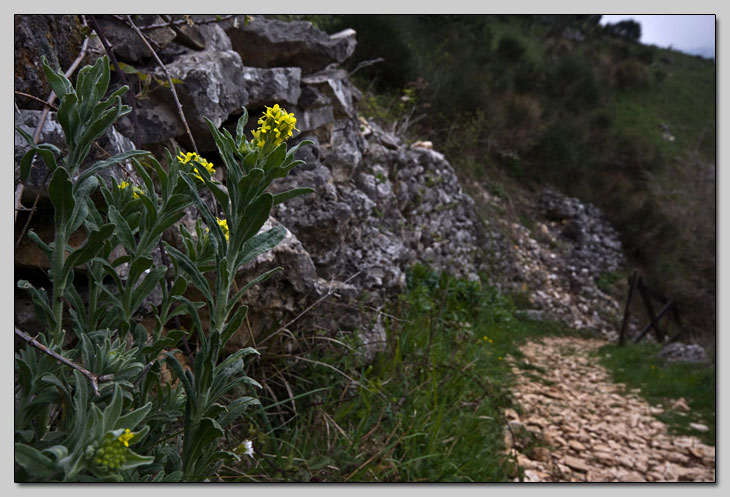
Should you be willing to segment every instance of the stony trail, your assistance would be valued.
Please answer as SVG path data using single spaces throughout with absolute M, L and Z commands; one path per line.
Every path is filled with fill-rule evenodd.
M 580 481 L 603 482 L 686 481 L 715 482 L 715 447 L 703 444 L 695 437 L 669 435 L 666 425 L 652 415 L 662 411 L 638 396 L 636 390 L 628 391 L 623 384 L 613 383 L 609 373 L 589 353 L 607 342 L 601 340 L 566 337 L 551 337 L 527 343 L 521 349 L 525 357 L 517 361 L 511 358 L 513 371 L 519 377 L 512 393 L 523 415 L 510 408 L 504 412 L 508 425 L 505 429 L 505 443 L 523 470 L 526 482 L 559 482 Z

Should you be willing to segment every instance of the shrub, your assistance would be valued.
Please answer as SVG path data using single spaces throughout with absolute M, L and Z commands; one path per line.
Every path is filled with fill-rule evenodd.
M 213 165 L 196 154 L 166 155 L 167 169 L 146 152 L 135 150 L 109 158 L 80 171 L 92 145 L 129 108 L 121 103 L 124 86 L 104 100 L 110 78 L 108 61 L 105 57 L 79 71 L 76 88 L 59 72 L 53 71 L 43 58 L 42 66 L 60 101 L 57 118 L 65 133 L 68 154 L 49 144 L 37 145 L 22 131 L 31 148 L 21 161 L 21 179 L 27 179 L 34 156 L 39 155 L 51 172 L 48 193 L 54 208 L 55 240 L 47 245 L 34 232 L 28 234 L 49 257 L 51 292 L 21 280 L 17 285 L 29 292 L 46 331 L 33 338 L 17 328 L 15 333 L 28 343 L 16 351 L 15 481 L 198 481 L 211 476 L 225 462 L 236 462 L 249 450 L 250 440 L 230 449 L 219 444 L 232 423 L 258 400 L 246 394 L 259 384 L 244 374 L 244 357 L 258 353 L 249 347 L 221 359 L 222 347 L 243 322 L 247 308 L 238 304 L 239 297 L 252 285 L 265 280 L 280 267 L 263 274 L 232 294 L 237 268 L 275 246 L 286 234 L 281 226 L 258 234 L 273 205 L 311 189 L 297 189 L 274 196 L 264 191 L 275 178 L 286 176 L 298 163 L 284 143 L 296 120 L 276 105 L 258 123 L 272 126 L 267 138 L 248 141 L 242 136 L 248 112 L 240 118 L 235 138 L 207 121 L 227 170 L 228 190 L 212 179 Z M 161 241 L 164 232 L 182 218 L 184 208 L 193 205 L 200 215 L 194 235 L 181 226 L 182 251 Z M 96 175 L 101 169 L 130 160 L 143 184 L 104 184 Z M 153 310 L 151 330 L 146 328 L 135 314 L 155 288 L 161 288 L 163 302 Z M 176 355 L 178 342 L 194 333 L 199 345 L 191 366 L 182 365 Z M 74 267 L 84 267 L 90 284 L 85 296 L 75 286 Z M 173 267 L 154 266 L 151 252 L 159 247 L 172 259 Z M 75 249 L 68 247 L 69 236 L 80 227 L 86 232 L 86 243 Z M 173 317 L 183 315 L 190 317 L 190 330 L 167 328 Z M 212 210 L 200 197 L 206 189 L 218 205 Z M 201 301 L 190 300 L 184 293 L 191 286 L 203 297 Z M 205 306 L 210 317 L 205 327 L 198 312 Z M 129 271 L 125 281 L 117 272 L 125 263 Z M 172 383 L 164 379 L 163 365 L 176 379 Z M 125 255 L 113 256 L 113 251 L 121 246 Z M 90 200 L 100 191 L 100 206 Z
M 519 151 L 528 148 L 534 140 L 536 132 L 539 128 L 542 114 L 542 108 L 538 100 L 528 95 L 522 95 L 514 93 L 508 93 L 498 103 L 497 125 L 494 133 L 494 139 L 498 140 L 500 146 Z
M 544 83 L 544 70 L 529 60 L 524 60 L 514 69 L 513 82 L 513 87 L 516 92 L 523 93 L 527 93 L 539 91 L 542 87 Z
M 647 47 L 640 50 L 637 55 L 637 59 L 647 65 L 651 65 L 654 60 L 655 53 L 653 49 L 649 47 Z
M 618 63 L 614 68 L 612 76 L 614 86 L 621 90 L 638 89 L 648 89 L 650 82 L 650 75 L 645 65 L 635 60 L 625 60 Z
M 548 94 L 561 100 L 567 110 L 575 111 L 595 105 L 598 101 L 600 93 L 593 71 L 593 67 L 589 61 L 582 59 L 578 54 L 569 54 L 559 59 L 549 75 L 547 86 Z
M 521 41 L 512 35 L 505 34 L 499 40 L 497 48 L 497 53 L 503 58 L 515 62 L 519 60 L 524 54 L 526 49 Z
M 604 28 L 606 32 L 613 36 L 615 36 L 630 41 L 639 42 L 642 33 L 641 26 L 638 22 L 631 20 L 625 20 L 614 24 L 606 24 Z

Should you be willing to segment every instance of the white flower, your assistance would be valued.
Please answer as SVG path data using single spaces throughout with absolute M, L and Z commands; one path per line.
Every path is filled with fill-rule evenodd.
M 253 444 L 252 441 L 248 440 L 244 440 L 242 443 L 243 448 L 245 449 L 244 454 L 244 455 L 248 455 L 248 456 L 253 458 L 254 456 Z

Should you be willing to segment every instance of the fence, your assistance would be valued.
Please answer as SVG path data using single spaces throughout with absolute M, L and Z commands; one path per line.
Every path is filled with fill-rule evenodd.
M 635 270 L 628 278 L 629 287 L 619 339 L 619 343 L 622 347 L 626 340 L 626 332 L 628 325 L 630 314 L 630 306 L 634 293 L 638 290 L 643 302 L 649 318 L 649 322 L 644 327 L 634 340 L 634 344 L 640 342 L 653 327 L 655 336 L 659 343 L 670 343 L 677 340 L 684 330 L 682 325 L 678 308 L 677 303 L 656 291 L 649 288 L 644 282 L 641 275 Z M 670 319 L 670 315 L 674 320 L 678 329 L 677 333 L 667 340 L 666 339 Z M 658 301 L 662 306 L 659 312 L 655 314 L 652 299 Z M 664 322 L 664 327 L 660 326 L 660 321 L 666 315 L 667 317 Z

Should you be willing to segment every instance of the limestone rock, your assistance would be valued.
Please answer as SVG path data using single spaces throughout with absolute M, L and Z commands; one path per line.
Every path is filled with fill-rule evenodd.
M 40 61 L 43 55 L 52 68 L 66 71 L 74 61 L 79 53 L 82 41 L 80 28 L 81 24 L 77 16 L 73 15 L 15 15 L 14 20 L 14 90 L 29 94 L 45 100 L 51 91 Z M 21 96 L 16 96 L 15 100 L 22 109 L 42 110 L 42 103 Z
M 205 51 L 180 55 L 173 63 L 167 65 L 167 69 L 172 77 L 182 80 L 183 84 L 175 85 L 189 125 L 196 138 L 200 150 L 215 150 L 214 145 L 204 118 L 206 117 L 219 127 L 232 113 L 240 113 L 241 107 L 247 103 L 248 96 L 243 79 L 243 66 L 239 55 L 233 51 Z M 171 103 L 171 97 L 167 99 L 168 107 Z M 170 92 L 165 92 L 166 97 Z
M 136 31 L 111 16 L 96 16 L 97 21 L 105 37 L 114 50 L 115 55 L 119 60 L 133 65 L 144 60 L 151 60 L 153 56 Z M 176 35 L 172 28 L 163 27 L 146 31 L 145 35 L 159 50 L 164 48 L 175 39 Z M 131 16 L 136 25 L 140 26 L 165 23 L 161 16 L 154 15 Z
M 304 21 L 286 22 L 255 16 L 245 25 L 244 16 L 239 16 L 236 23 L 228 23 L 225 29 L 232 42 L 233 49 L 240 54 L 246 66 L 265 68 L 298 66 L 304 75 L 320 70 L 333 63 L 340 63 L 354 53 L 356 42 L 354 30 L 346 30 L 329 36 L 315 28 L 310 22 Z
M 682 362 L 699 363 L 708 362 L 708 358 L 704 349 L 700 346 L 696 344 L 687 344 L 676 342 L 664 346 L 660 352 L 660 356 L 669 362 Z
M 580 459 L 569 456 L 565 456 L 564 461 L 565 465 L 569 467 L 578 471 L 585 472 L 589 472 L 589 467 Z
M 336 119 L 351 118 L 356 116 L 354 105 L 354 101 L 358 100 L 361 96 L 360 92 L 349 82 L 348 75 L 346 71 L 339 69 L 325 69 L 316 73 L 308 75 L 302 78 L 302 83 L 310 87 L 318 90 L 334 104 L 334 115 Z
M 277 103 L 288 108 L 292 105 L 296 105 L 301 95 L 301 69 L 297 67 L 264 69 L 253 67 L 243 67 L 243 80 L 248 97 L 247 107 L 253 109 L 262 107 L 266 105 L 272 106 Z

